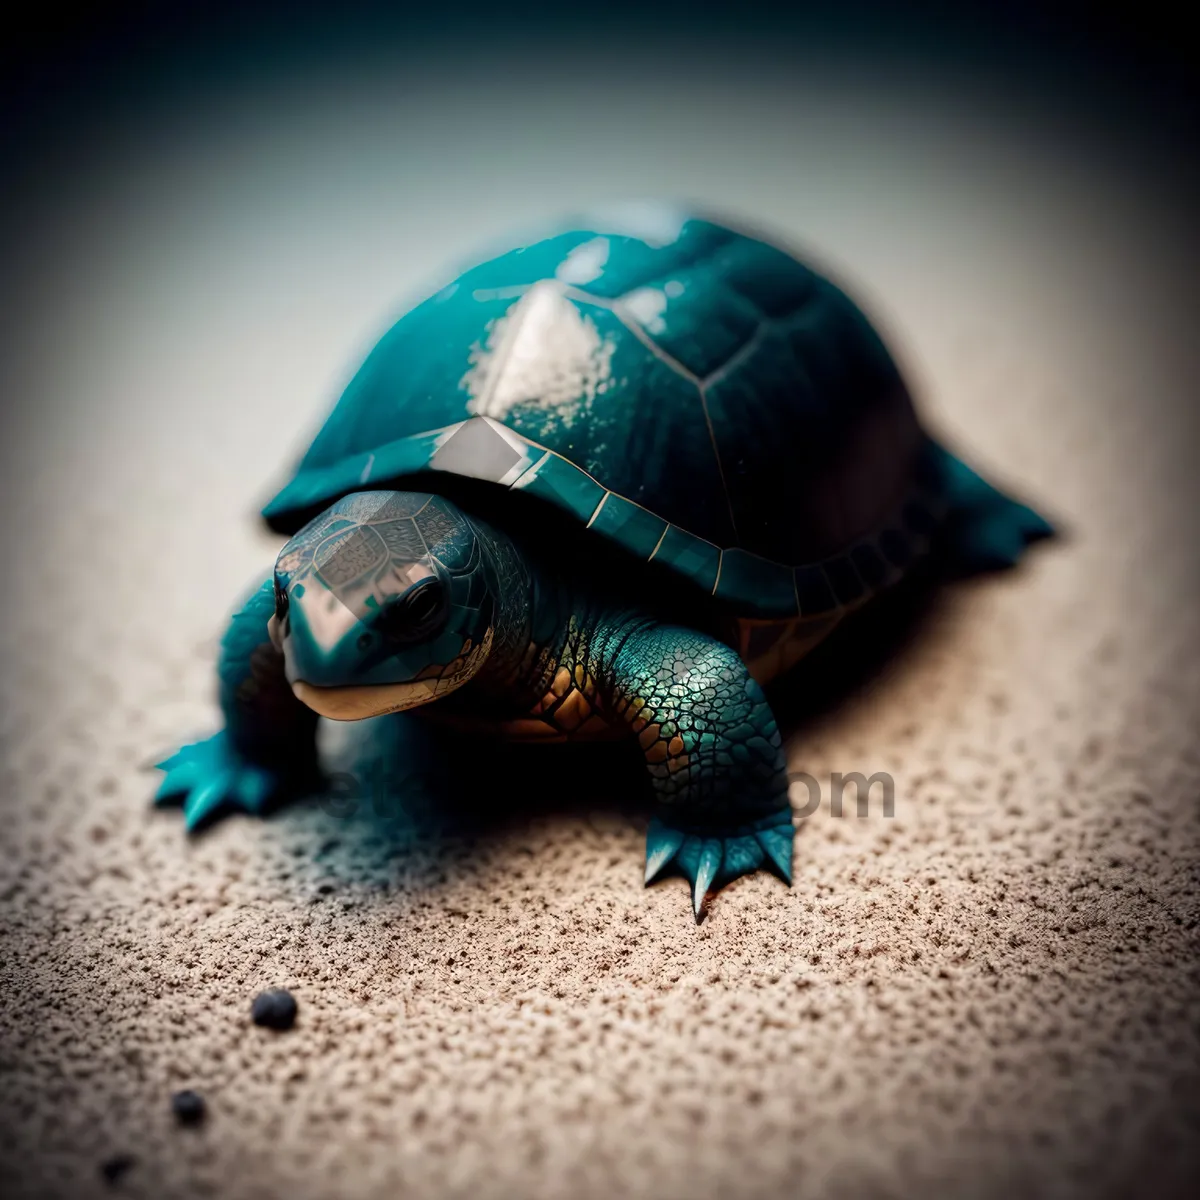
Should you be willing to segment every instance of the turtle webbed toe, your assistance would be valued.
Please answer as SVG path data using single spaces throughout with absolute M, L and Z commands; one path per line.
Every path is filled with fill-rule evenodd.
M 669 873 L 683 875 L 692 887 L 692 906 L 697 922 L 703 918 L 705 900 L 710 892 L 761 868 L 772 870 L 790 884 L 794 825 L 789 807 L 758 821 L 725 828 L 678 827 L 667 817 L 657 816 L 652 820 L 647 836 L 645 880 L 647 884 Z
M 240 810 L 252 815 L 262 815 L 285 789 L 280 774 L 265 766 L 245 760 L 230 743 L 226 734 L 222 732 L 207 739 L 186 745 L 154 766 L 167 772 L 154 797 L 157 805 L 182 804 L 186 829 L 192 832 L 229 813 Z

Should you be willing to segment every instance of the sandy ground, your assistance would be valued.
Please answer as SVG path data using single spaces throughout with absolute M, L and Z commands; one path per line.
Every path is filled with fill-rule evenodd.
M 1195 455 L 1192 234 L 1163 166 L 1094 128 L 1003 103 L 860 82 L 830 89 L 816 118 L 764 130 L 765 95 L 708 80 L 693 129 L 639 93 L 639 119 L 587 124 L 587 89 L 505 111 L 508 142 L 484 92 L 413 123 L 379 89 L 265 98 L 245 114 L 139 128 L 90 155 L 46 167 L 43 202 L 14 259 L 5 349 L 3 706 L 0 847 L 0 1183 L 10 1196 L 105 1193 L 99 1165 L 117 1153 L 134 1157 L 115 1189 L 128 1196 L 816 1197 L 1182 1194 L 1198 1166 L 1200 1063 L 1198 819 L 1200 674 Z M 791 764 L 824 782 L 823 803 L 798 832 L 794 888 L 761 874 L 725 889 L 697 927 L 681 880 L 642 889 L 643 816 L 626 805 L 621 777 L 562 762 L 475 765 L 475 805 L 512 819 L 439 825 L 424 801 L 406 815 L 336 814 L 311 804 L 185 838 L 178 813 L 153 811 L 147 758 L 215 724 L 211 668 L 224 612 L 278 547 L 252 520 L 357 360 L 414 289 L 482 242 L 591 198 L 636 190 L 695 194 L 759 220 L 817 252 L 875 313 L 910 372 L 932 426 L 997 480 L 1033 500 L 1068 532 L 1013 574 L 956 585 L 884 653 L 849 647 L 782 695 Z M 895 815 L 830 812 L 831 772 L 891 773 Z M 282 1035 L 249 1024 L 250 998 L 269 984 L 293 989 L 301 1015 Z M 210 1120 L 198 1131 L 175 1126 L 168 1097 L 184 1086 L 206 1095 Z M 440 144 L 458 147 L 451 170 L 423 169 Z

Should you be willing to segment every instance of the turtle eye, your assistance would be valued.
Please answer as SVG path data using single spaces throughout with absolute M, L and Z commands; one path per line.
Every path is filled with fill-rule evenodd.
M 436 579 L 430 579 L 418 585 L 388 605 L 376 622 L 376 627 L 389 641 L 409 643 L 425 640 L 439 629 L 449 613 L 445 589 Z
M 281 623 L 285 620 L 288 612 L 288 595 L 277 578 L 274 581 L 274 591 L 275 613 L 277 620 Z

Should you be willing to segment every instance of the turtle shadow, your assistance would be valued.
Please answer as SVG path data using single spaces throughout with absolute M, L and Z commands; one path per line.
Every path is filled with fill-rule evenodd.
M 858 611 L 847 617 L 791 670 L 764 689 L 784 738 L 850 704 L 885 676 L 901 669 L 951 613 L 953 578 L 944 569 L 929 568 L 911 574 Z
M 321 809 L 320 873 L 327 882 L 431 890 L 483 858 L 505 838 L 540 821 L 617 819 L 635 824 L 648 821 L 653 795 L 635 743 L 521 744 L 467 735 L 413 715 L 395 715 L 362 722 L 360 729 L 341 731 L 343 742 L 328 770 L 329 787 L 306 802 Z
M 464 734 L 413 714 L 398 714 L 337 728 L 341 744 L 330 766 L 330 789 L 312 799 L 324 812 L 321 872 L 332 879 L 388 888 L 404 877 L 404 888 L 433 888 L 455 876 L 462 866 L 485 856 L 500 840 L 539 821 L 615 819 L 643 829 L 651 814 L 652 794 L 638 747 L 632 741 L 567 744 L 511 743 Z M 944 576 L 915 574 L 845 621 L 798 665 L 766 690 L 785 738 L 852 702 L 886 672 L 900 669 L 944 617 L 947 601 Z
M 930 556 L 901 579 L 844 620 L 793 669 L 765 689 L 780 728 L 785 737 L 847 705 L 887 675 L 900 670 L 936 632 L 953 619 L 965 586 L 1028 569 L 1023 559 L 1010 565 L 982 566 L 959 560 L 945 545 L 938 545 Z M 1027 545 L 1046 540 L 1061 542 L 1070 536 L 1057 524 L 1052 533 L 1037 532 L 1027 537 Z

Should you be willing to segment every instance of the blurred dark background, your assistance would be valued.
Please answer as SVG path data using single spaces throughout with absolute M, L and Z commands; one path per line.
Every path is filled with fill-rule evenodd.
M 727 47 L 731 56 L 750 54 L 863 58 L 875 54 L 960 61 L 963 69 L 1035 76 L 1068 92 L 1100 84 L 1115 95 L 1149 104 L 1174 135 L 1187 135 L 1189 152 L 1194 145 L 1194 51 L 1182 5 L 1163 3 L 1105 5 L 1017 0 L 1006 3 L 908 4 L 847 0 L 843 3 L 753 4 L 616 3 L 603 5 L 363 4 L 291 4 L 269 0 L 172 4 L 125 1 L 83 9 L 60 4 L 25 10 L 10 18 L 2 45 L 4 134 L 10 152 L 41 135 L 83 102 L 92 118 L 103 118 L 106 104 L 137 103 L 156 88 L 189 88 L 339 55 L 384 52 L 416 60 L 440 57 L 448 74 L 476 54 L 499 55 L 543 43 L 549 70 L 576 53 L 585 61 L 600 46 L 611 56 L 683 57 L 698 42 Z
M 894 71 L 912 81 L 926 65 L 951 95 L 955 76 L 971 90 L 990 83 L 998 106 L 1027 106 L 1036 125 L 1048 116 L 1111 131 L 1113 145 L 1147 148 L 1158 172 L 1169 161 L 1171 177 L 1153 181 L 1163 197 L 1195 194 L 1196 98 L 1193 40 L 1181 7 L 1166 3 L 1112 5 L 1014 0 L 1006 3 L 904 4 L 856 0 L 785 5 L 745 3 L 569 4 L 305 4 L 262 0 L 177 4 L 123 1 L 90 7 L 62 5 L 26 8 L 10 18 L 0 48 L 0 243 L 19 247 L 48 197 L 61 192 L 91 146 L 102 159 L 115 131 L 132 123 L 184 120 L 221 100 L 282 82 L 337 90 L 375 72 L 402 96 L 411 77 L 412 119 L 419 121 L 432 93 L 454 108 L 456 85 L 503 80 L 512 94 L 495 94 L 497 108 L 513 103 L 515 138 L 534 94 L 564 84 L 594 86 L 597 119 L 608 116 L 624 121 L 631 87 L 645 80 L 649 104 L 671 103 L 671 78 L 723 75 L 723 83 L 755 87 L 758 68 L 777 81 Z M 683 102 L 679 124 L 703 125 L 710 117 Z M 453 168 L 457 147 L 428 147 Z

